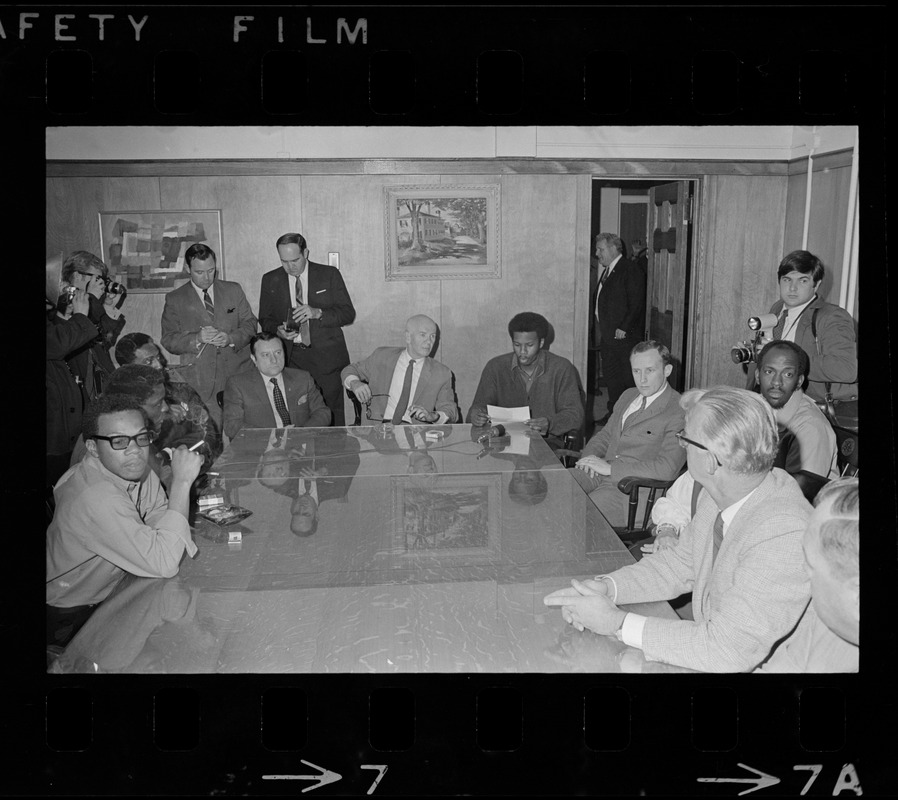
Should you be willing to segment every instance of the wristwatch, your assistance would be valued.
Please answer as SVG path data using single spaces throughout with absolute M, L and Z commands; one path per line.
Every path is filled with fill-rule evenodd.
M 679 529 L 675 524 L 664 522 L 657 525 L 654 532 L 656 536 L 669 532 L 677 538 L 679 537 Z

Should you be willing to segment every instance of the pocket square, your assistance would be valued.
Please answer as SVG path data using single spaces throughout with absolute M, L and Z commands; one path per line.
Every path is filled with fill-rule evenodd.
M 236 309 L 236 307 L 231 307 L 226 310 L 226 313 L 231 313 L 235 311 Z
M 297 405 L 301 405 L 307 402 L 308 402 L 308 396 L 307 394 L 303 394 L 303 395 L 299 397 L 297 401 Z

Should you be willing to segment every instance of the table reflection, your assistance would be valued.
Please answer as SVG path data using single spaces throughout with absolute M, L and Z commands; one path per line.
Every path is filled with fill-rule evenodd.
M 542 596 L 569 584 L 570 576 L 588 577 L 632 563 L 632 558 L 600 514 L 540 438 L 486 453 L 467 425 L 440 426 L 442 437 L 424 437 L 432 426 L 409 426 L 357 436 L 354 429 L 243 430 L 216 464 L 217 475 L 208 490 L 253 513 L 238 524 L 222 528 L 198 516 L 193 527 L 199 555 L 182 563 L 179 576 L 169 580 L 131 578 L 97 610 L 53 669 L 83 671 L 244 672 L 395 672 L 568 671 L 582 669 L 618 671 L 616 642 L 587 633 L 579 645 L 557 610 L 543 606 Z M 649 604 L 648 612 L 674 616 L 668 604 Z M 229 543 L 229 534 L 240 531 L 240 543 Z M 573 657 L 590 648 L 595 657 Z

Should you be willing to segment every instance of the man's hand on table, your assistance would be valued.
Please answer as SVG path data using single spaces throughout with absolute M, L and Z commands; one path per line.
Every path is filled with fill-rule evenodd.
M 562 608 L 562 617 L 580 631 L 586 628 L 601 634 L 613 634 L 620 628 L 627 613 L 615 606 L 608 595 L 612 589 L 606 581 L 586 581 L 582 582 L 572 579 L 572 589 L 563 589 L 545 596 L 543 603 L 551 607 L 558 606 Z
M 582 470 L 592 477 L 607 476 L 611 474 L 611 468 L 609 463 L 604 459 L 590 455 L 579 459 L 574 467 Z
M 486 409 L 482 407 L 475 407 L 471 409 L 471 424 L 476 427 L 482 427 L 490 424 L 490 418 L 486 412 Z
M 408 407 L 407 411 L 410 417 L 419 421 L 429 423 L 434 423 L 439 417 L 439 413 L 427 411 L 422 405 L 414 404 Z

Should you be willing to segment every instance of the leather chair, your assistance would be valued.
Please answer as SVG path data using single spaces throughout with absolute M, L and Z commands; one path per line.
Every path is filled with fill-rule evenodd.
M 218 405 L 220 409 L 223 409 L 223 405 L 224 389 L 216 393 L 216 400 Z

